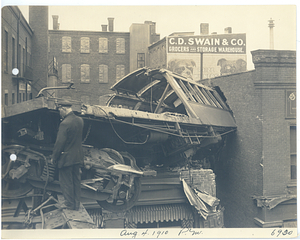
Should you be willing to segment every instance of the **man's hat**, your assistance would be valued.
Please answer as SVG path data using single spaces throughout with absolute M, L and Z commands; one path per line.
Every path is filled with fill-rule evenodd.
M 64 100 L 62 101 L 58 101 L 57 103 L 57 107 L 71 107 L 72 105 L 72 103 L 68 101 Z

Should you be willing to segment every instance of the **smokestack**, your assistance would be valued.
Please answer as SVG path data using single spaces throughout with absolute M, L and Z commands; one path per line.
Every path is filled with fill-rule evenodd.
M 53 21 L 53 30 L 59 30 L 59 27 L 58 18 L 60 16 L 56 15 L 52 15 Z
M 224 33 L 227 34 L 231 34 L 232 32 L 232 28 L 230 27 L 228 27 L 224 29 Z
M 107 25 L 101 25 L 102 29 L 102 32 L 107 32 Z
M 200 26 L 200 35 L 208 35 L 209 33 L 209 24 L 207 23 L 201 23 Z
M 270 29 L 270 49 L 272 49 L 273 51 L 274 47 L 274 40 L 273 29 L 275 25 L 274 23 L 274 19 L 273 21 L 272 18 L 268 21 L 269 23 L 269 25 L 268 25 Z
M 109 32 L 113 32 L 114 30 L 114 18 L 108 18 L 108 22 Z

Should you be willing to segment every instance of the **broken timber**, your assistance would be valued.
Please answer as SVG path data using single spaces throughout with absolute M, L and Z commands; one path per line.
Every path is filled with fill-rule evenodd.
M 82 204 L 83 203 L 80 203 L 80 207 L 78 211 L 66 209 L 57 209 L 47 213 L 44 216 L 45 225 L 44 228 L 47 229 L 52 229 L 60 227 L 66 228 L 66 226 L 71 229 L 93 229 L 97 228 L 96 224 L 93 221 Z M 62 195 L 58 195 L 59 204 L 60 203 L 62 203 L 64 199 Z

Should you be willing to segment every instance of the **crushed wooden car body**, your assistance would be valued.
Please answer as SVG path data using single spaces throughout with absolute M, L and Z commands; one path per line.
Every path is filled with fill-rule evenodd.
M 164 168 L 184 164 L 198 154 L 214 146 L 219 147 L 225 136 L 236 130 L 236 124 L 231 111 L 219 89 L 210 88 L 164 69 L 154 69 L 142 68 L 131 73 L 112 86 L 114 93 L 108 97 L 106 105 L 90 105 L 84 104 L 79 101 L 71 101 L 73 111 L 84 119 L 84 130 L 83 143 L 85 154 L 84 166 L 82 176 L 82 188 L 86 197 L 97 200 L 101 206 L 111 211 L 125 211 L 132 207 L 138 198 L 140 190 L 139 178 L 145 175 L 155 175 L 155 171 L 163 171 Z M 59 99 L 45 96 L 41 91 L 37 98 L 9 106 L 4 107 L 2 115 L 3 144 L 2 153 L 2 196 L 7 198 L 20 197 L 28 193 L 33 187 L 50 191 L 59 192 L 56 170 L 49 162 L 59 125 L 60 119 L 56 104 Z M 11 159 L 12 153 L 16 156 L 16 162 Z

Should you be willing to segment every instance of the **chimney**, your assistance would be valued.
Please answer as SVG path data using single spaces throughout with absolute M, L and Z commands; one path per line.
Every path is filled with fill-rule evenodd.
M 231 34 L 232 32 L 232 28 L 230 27 L 228 27 L 224 29 L 224 33 L 227 34 Z
M 156 33 L 156 23 L 155 22 L 151 22 L 150 29 L 150 34 L 152 35 Z
M 273 50 L 274 48 L 274 40 L 273 29 L 275 25 L 274 23 L 274 19 L 273 21 L 272 18 L 268 21 L 269 23 L 269 25 L 268 25 L 270 29 L 270 49 Z
M 102 32 L 107 32 L 107 25 L 101 25 L 102 29 Z
M 208 35 L 209 33 L 209 24 L 207 23 L 201 23 L 200 26 L 200 35 Z
M 60 16 L 56 15 L 52 15 L 53 21 L 53 30 L 59 30 L 59 27 L 58 18 Z
M 113 32 L 114 30 L 114 18 L 108 18 L 108 24 L 109 32 Z

